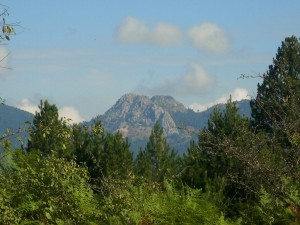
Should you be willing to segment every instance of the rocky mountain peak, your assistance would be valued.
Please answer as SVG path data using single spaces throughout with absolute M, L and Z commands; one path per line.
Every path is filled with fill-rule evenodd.
M 126 103 L 131 103 L 139 101 L 144 102 L 149 102 L 150 100 L 151 99 L 147 96 L 137 94 L 133 93 L 127 93 L 129 94 L 124 94 L 117 102 L 116 104 L 121 103 L 128 102 Z
M 173 110 L 172 107 L 176 106 L 182 109 L 182 107 L 185 109 L 183 105 L 171 97 L 169 96 L 155 96 L 151 99 L 147 96 L 135 94 L 125 94 L 117 101 L 115 105 L 108 110 L 101 118 L 104 126 L 109 128 L 110 131 L 114 132 L 118 130 L 122 132 L 126 136 L 132 133 L 136 134 L 136 137 L 143 136 L 143 138 L 149 135 L 155 123 L 158 122 L 161 124 L 164 129 L 165 135 L 179 134 L 179 132 L 173 119 L 170 113 Z
M 151 98 L 151 101 L 155 104 L 161 107 L 170 112 L 183 112 L 187 111 L 187 108 L 181 103 L 173 98 L 174 97 L 168 96 L 156 95 Z

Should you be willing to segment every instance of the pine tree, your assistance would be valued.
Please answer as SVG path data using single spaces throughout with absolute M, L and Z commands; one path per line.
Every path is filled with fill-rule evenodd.
M 130 145 L 127 139 L 125 139 L 120 132 L 118 132 L 113 134 L 107 133 L 105 136 L 103 150 L 103 171 L 104 175 L 109 178 L 127 179 L 132 172 L 133 158 L 133 154 L 130 149 Z
M 213 195 L 218 196 L 216 200 L 222 205 L 226 203 L 227 207 L 223 209 L 229 214 L 236 216 L 237 212 L 235 208 L 239 204 L 249 200 L 249 194 L 242 184 L 244 184 L 245 170 L 244 161 L 238 157 L 244 155 L 243 141 L 245 131 L 249 131 L 250 125 L 249 120 L 239 114 L 237 106 L 230 98 L 227 103 L 223 111 L 216 107 L 208 120 L 207 127 L 202 130 L 199 135 L 199 139 L 197 145 L 192 141 L 187 153 L 183 159 L 183 166 L 184 170 L 182 178 L 189 186 L 202 189 L 204 192 L 213 193 Z
M 230 156 L 230 152 L 226 152 L 226 143 L 227 139 L 239 141 L 238 140 L 241 132 L 244 128 L 247 129 L 249 125 L 248 119 L 239 115 L 238 109 L 235 103 L 231 101 L 231 97 L 227 103 L 225 108 L 223 112 L 216 108 L 215 107 L 214 112 L 209 119 L 207 128 L 203 129 L 200 134 L 199 141 L 199 147 L 204 155 L 203 157 L 206 161 L 207 174 L 208 178 L 220 177 L 224 176 L 233 165 L 232 157 Z
M 71 146 L 77 163 L 86 165 L 93 180 L 93 183 L 100 184 L 102 179 L 108 179 L 112 178 L 119 179 L 125 179 L 129 177 L 132 171 L 133 157 L 128 140 L 123 138 L 122 134 L 118 132 L 114 134 L 112 134 L 105 132 L 100 122 L 96 122 L 92 127 L 86 127 L 77 125 L 72 127 Z
M 137 174 L 155 182 L 162 182 L 166 179 L 170 179 L 175 177 L 178 172 L 178 161 L 177 154 L 174 149 L 171 149 L 167 142 L 166 138 L 163 135 L 163 128 L 156 122 L 152 131 L 145 149 L 140 151 L 135 161 L 135 170 Z
M 282 43 L 281 47 L 279 47 L 276 56 L 273 60 L 273 64 L 269 66 L 269 70 L 262 76 L 263 80 L 262 84 L 258 84 L 256 99 L 251 101 L 252 117 L 252 126 L 257 129 L 262 129 L 269 133 L 275 134 L 277 139 L 286 147 L 290 146 L 290 132 L 295 130 L 295 122 L 299 123 L 298 111 L 299 111 L 300 96 L 299 92 L 300 84 L 300 45 L 298 39 L 294 36 L 290 37 L 287 37 Z
M 207 158 L 205 153 L 199 147 L 198 143 L 192 140 L 190 143 L 189 147 L 187 149 L 187 153 L 183 155 L 183 167 L 182 180 L 191 187 L 201 189 L 205 191 L 206 186 L 207 182 L 207 165 L 206 160 Z
M 51 154 L 58 156 L 66 156 L 67 145 L 69 141 L 70 130 L 67 125 L 67 121 L 62 118 L 59 118 L 58 110 L 56 106 L 51 104 L 46 100 L 41 102 L 39 108 L 41 112 L 36 112 L 30 132 L 30 138 L 28 142 L 27 151 L 37 150 L 41 151 L 44 156 Z
M 300 207 L 298 194 L 294 195 L 299 192 L 300 188 L 299 184 L 300 152 L 300 113 L 300 44 L 298 39 L 294 36 L 286 38 L 278 49 L 276 56 L 273 60 L 273 64 L 269 66 L 269 70 L 262 76 L 263 80 L 262 84 L 258 84 L 257 97 L 251 101 L 252 117 L 252 125 L 254 129 L 266 132 L 267 146 L 270 150 L 269 156 L 272 160 L 277 159 L 276 164 L 269 168 L 270 174 L 262 166 L 264 162 L 261 160 L 261 171 L 265 171 L 268 176 L 264 175 L 266 181 L 263 186 L 266 191 L 271 194 L 272 198 L 281 204 L 290 206 L 295 216 L 300 218 Z M 280 210 L 284 210 L 282 207 Z

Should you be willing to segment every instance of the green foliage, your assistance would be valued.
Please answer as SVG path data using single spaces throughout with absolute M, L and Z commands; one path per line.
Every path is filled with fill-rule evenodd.
M 237 105 L 229 99 L 223 111 L 216 108 L 210 118 L 207 127 L 200 132 L 198 144 L 193 143 L 192 141 L 187 153 L 183 158 L 183 169 L 182 179 L 191 187 L 201 188 L 207 194 L 211 193 L 216 196 L 215 200 L 227 216 L 234 218 L 238 218 L 244 216 L 248 221 L 249 214 L 254 211 L 248 208 L 252 207 L 256 204 L 258 196 L 257 183 L 260 183 L 262 178 L 260 175 L 261 170 L 256 167 L 256 160 L 253 156 L 258 157 L 263 156 L 263 152 L 258 151 L 252 143 L 259 143 L 259 138 L 251 137 L 256 135 L 251 131 L 248 119 L 239 115 Z
M 14 152 L 14 163 L 12 167 L 5 170 L 0 173 L 0 218 L 2 218 L 2 224 L 16 224 L 20 222 L 24 223 L 43 224 L 79 224 L 84 224 L 88 221 L 93 221 L 99 214 L 96 209 L 96 205 L 91 188 L 86 184 L 89 180 L 89 176 L 86 169 L 78 166 L 73 160 L 69 162 L 61 158 L 49 157 L 43 159 L 38 151 L 32 151 L 29 155 L 25 155 L 21 150 Z
M 260 199 L 260 203 L 257 207 L 258 211 L 261 215 L 261 217 L 260 217 L 265 224 L 298 224 L 300 219 L 300 215 L 299 210 L 293 203 L 289 204 L 287 204 L 285 200 L 284 202 L 275 196 L 269 193 L 263 188 L 261 190 Z M 295 200 L 299 201 L 299 197 L 298 190 L 297 191 L 293 193 L 293 191 L 289 192 L 289 197 L 293 198 Z M 290 181 L 285 180 L 288 182 Z M 292 186 L 291 189 L 293 188 Z
M 165 182 L 163 190 L 159 188 L 160 185 L 156 183 L 136 183 L 128 180 L 124 182 L 108 181 L 106 184 L 110 194 L 108 196 L 106 193 L 101 204 L 104 206 L 105 220 L 108 224 L 205 224 L 240 224 L 240 221 L 232 222 L 224 218 L 224 217 L 218 208 L 211 199 L 210 199 L 199 190 L 192 189 L 185 186 L 179 188 L 171 183 Z
M 294 122 L 297 122 L 299 118 L 298 114 L 299 110 L 299 104 L 300 72 L 300 47 L 298 39 L 294 36 L 290 37 L 287 37 L 282 43 L 281 47 L 279 47 L 276 56 L 273 60 L 273 64 L 269 66 L 269 70 L 262 75 L 263 80 L 262 84 L 258 84 L 256 99 L 251 101 L 252 117 L 252 125 L 257 129 L 264 129 L 266 132 L 275 134 L 277 138 L 283 145 L 285 147 L 290 145 L 289 134 L 296 129 L 299 131 L 299 126 Z
M 248 129 L 249 123 L 247 119 L 239 115 L 237 106 L 229 99 L 223 112 L 222 112 L 216 107 L 208 122 L 207 128 L 203 129 L 199 136 L 198 146 L 192 141 L 188 151 L 184 158 L 184 167 L 186 172 L 185 176 L 190 185 L 200 188 L 205 189 L 207 179 L 213 180 L 213 179 L 227 175 L 229 169 L 233 169 L 238 166 L 234 159 L 227 150 L 226 142 L 229 140 L 239 140 L 243 129 Z M 192 171 L 195 167 L 199 169 Z
M 285 38 L 277 52 L 272 65 L 269 66 L 269 70 L 262 76 L 263 82 L 258 86 L 256 99 L 251 101 L 252 115 L 252 126 L 255 131 L 262 130 L 261 134 L 265 131 L 265 137 L 260 139 L 265 143 L 263 148 L 265 154 L 270 158 L 257 158 L 256 171 L 260 171 L 259 179 L 264 191 L 264 195 L 269 197 L 268 205 L 264 200 L 262 206 L 266 211 L 264 212 L 274 219 L 275 224 L 279 221 L 285 221 L 287 217 L 286 210 L 294 212 L 291 214 L 296 222 L 300 214 L 300 205 L 298 193 L 299 189 L 300 154 L 299 147 L 300 119 L 299 115 L 300 83 L 300 45 L 298 39 L 294 36 Z M 259 142 L 254 142 L 257 146 Z
M 57 156 L 64 156 L 68 155 L 67 151 L 67 145 L 70 134 L 70 130 L 67 125 L 67 121 L 62 118 L 59 118 L 58 110 L 56 106 L 51 104 L 47 101 L 41 101 L 39 108 L 41 112 L 37 112 L 33 120 L 33 124 L 30 130 L 29 129 L 30 137 L 28 144 L 27 151 L 29 152 L 33 150 L 40 150 L 44 156 L 53 154 Z
M 176 153 L 174 149 L 171 150 L 167 142 L 165 137 L 163 135 L 163 128 L 156 122 L 152 131 L 145 149 L 139 152 L 135 161 L 135 173 L 138 175 L 155 182 L 162 182 L 166 179 L 173 179 L 177 176 L 179 167 L 179 161 Z
M 127 140 L 124 140 L 121 133 L 118 132 L 114 134 L 112 134 L 105 132 L 100 122 L 96 124 L 90 128 L 78 125 L 74 125 L 72 129 L 71 142 L 70 148 L 74 155 L 77 163 L 86 165 L 92 178 L 94 183 L 98 184 L 102 178 L 109 178 L 111 177 L 123 179 L 127 178 L 132 172 L 133 155 L 130 150 L 130 146 Z

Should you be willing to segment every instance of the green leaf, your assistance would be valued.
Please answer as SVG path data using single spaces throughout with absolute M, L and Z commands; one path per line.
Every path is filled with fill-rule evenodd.
M 51 220 L 52 218 L 50 214 L 51 213 L 45 212 L 45 215 L 47 219 Z

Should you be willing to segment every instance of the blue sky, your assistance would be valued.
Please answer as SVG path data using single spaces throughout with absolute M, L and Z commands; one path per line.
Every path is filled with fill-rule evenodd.
M 0 96 L 6 99 L 6 104 L 11 105 L 33 112 L 41 99 L 47 99 L 58 106 L 62 116 L 70 117 L 76 122 L 89 119 L 108 110 L 123 94 L 132 92 L 149 96 L 158 95 L 171 95 L 187 106 L 200 110 L 217 103 L 226 101 L 230 94 L 236 99 L 248 98 L 255 95 L 258 79 L 237 79 L 241 74 L 254 75 L 265 72 L 275 56 L 277 49 L 285 37 L 293 35 L 300 36 L 300 1 L 268 1 L 230 1 L 170 0 L 160 1 L 109 1 L 91 0 L 87 1 L 71 0 L 60 1 L 32 0 L 23 1 L 9 0 L 1 2 L 8 7 L 10 15 L 5 19 L 9 22 L 17 22 L 21 25 L 16 27 L 17 35 L 12 37 L 8 45 L 1 45 L 0 57 L 10 53 L 2 65 L 13 69 L 0 69 Z

